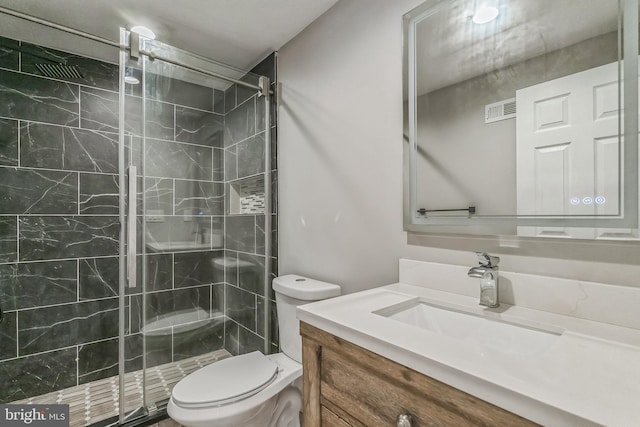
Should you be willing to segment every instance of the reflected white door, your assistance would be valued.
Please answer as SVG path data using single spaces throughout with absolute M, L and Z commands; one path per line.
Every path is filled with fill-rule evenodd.
M 526 88 L 515 92 L 518 111 L 516 120 L 517 154 L 517 215 L 619 215 L 620 179 L 620 141 L 618 129 L 618 63 L 612 63 Z M 611 237 L 612 232 L 632 237 L 631 230 L 613 230 L 570 227 L 518 227 L 518 235 L 586 238 Z

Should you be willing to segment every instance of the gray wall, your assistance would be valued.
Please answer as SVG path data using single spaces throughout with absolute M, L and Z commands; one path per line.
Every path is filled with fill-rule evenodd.
M 279 208 L 280 270 L 282 274 L 297 273 L 341 284 L 348 293 L 397 281 L 397 262 L 400 257 L 472 266 L 477 263 L 473 249 L 488 248 L 502 255 L 502 268 L 509 270 L 636 286 L 640 285 L 640 270 L 632 249 L 638 246 L 604 245 L 610 255 L 607 263 L 590 256 L 588 248 L 602 246 L 602 241 L 577 247 L 571 242 L 541 243 L 536 251 L 524 251 L 518 241 L 507 237 L 489 240 L 477 237 L 461 237 L 408 236 L 402 229 L 402 41 L 401 16 L 422 2 L 415 0 L 342 0 L 279 51 L 279 79 L 284 87 L 279 124 Z

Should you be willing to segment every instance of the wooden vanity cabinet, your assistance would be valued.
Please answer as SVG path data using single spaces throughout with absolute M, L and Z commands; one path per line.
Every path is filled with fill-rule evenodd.
M 301 321 L 300 329 L 303 343 L 304 427 L 357 427 L 396 426 L 409 427 L 436 426 L 533 426 L 537 424 L 369 351 Z M 398 424 L 398 416 L 402 414 L 411 415 L 411 424 Z

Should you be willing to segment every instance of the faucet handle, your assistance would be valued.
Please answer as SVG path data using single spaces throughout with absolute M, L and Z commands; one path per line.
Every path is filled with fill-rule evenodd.
M 497 266 L 500 260 L 500 258 L 496 256 L 493 256 L 487 253 L 483 252 L 475 252 L 478 257 L 478 262 L 479 262 L 481 266 L 488 267 L 493 267 Z

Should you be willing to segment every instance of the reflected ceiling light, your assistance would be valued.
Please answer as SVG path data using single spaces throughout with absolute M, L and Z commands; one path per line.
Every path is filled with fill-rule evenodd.
M 141 82 L 136 77 L 132 76 L 125 76 L 124 81 L 128 84 L 138 84 Z
M 130 31 L 138 34 L 148 39 L 154 40 L 156 37 L 155 33 L 147 27 L 139 25 L 138 25 L 131 27 Z
M 124 79 L 125 83 L 134 85 L 140 83 L 140 80 L 135 76 L 133 74 L 132 70 L 128 67 L 125 71 L 125 75 Z
M 492 21 L 496 19 L 499 14 L 498 8 L 492 6 L 482 5 L 476 9 L 472 17 L 472 21 L 476 24 L 484 24 Z

